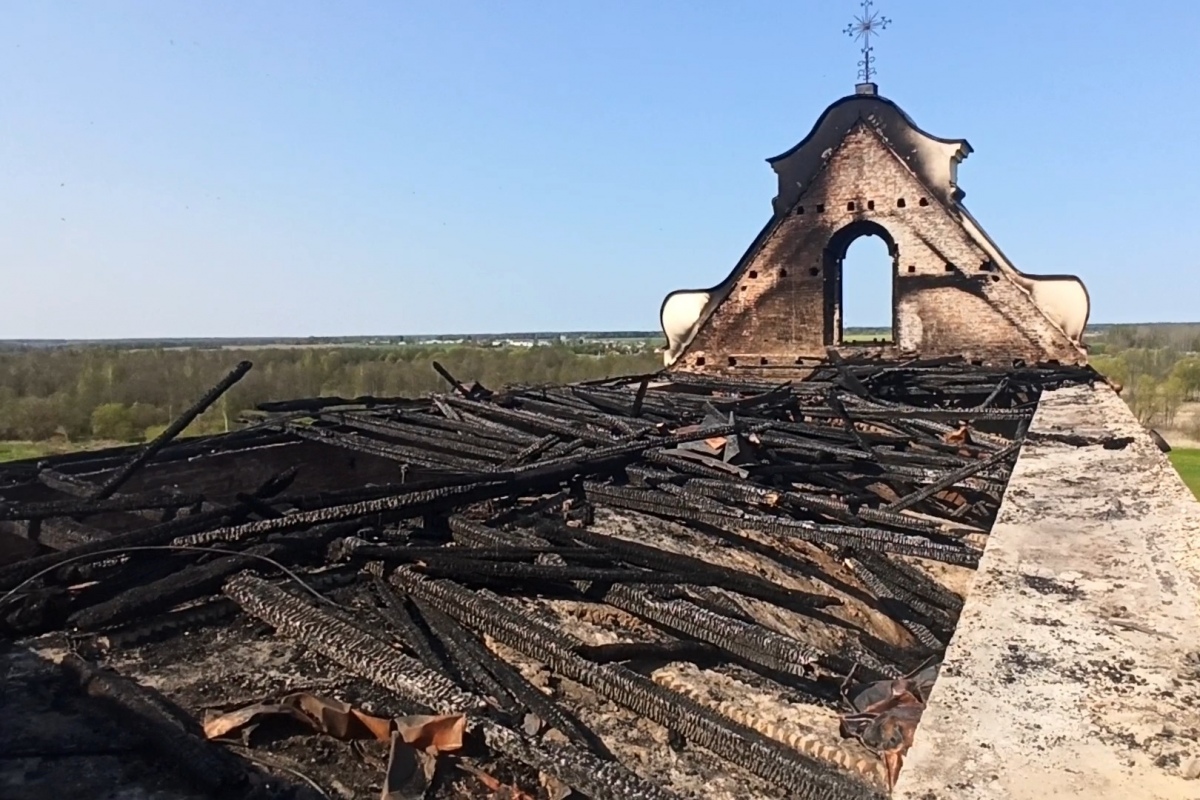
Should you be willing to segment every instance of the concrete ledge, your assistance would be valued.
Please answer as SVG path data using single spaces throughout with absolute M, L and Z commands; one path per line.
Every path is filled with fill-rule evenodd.
M 1200 789 L 1200 507 L 1120 399 L 1103 385 L 1071 388 L 1044 394 L 1015 468 L 970 595 L 893 796 L 907 800 L 1029 800 L 1058 797 L 1133 800 L 1197 800 Z M 1122 449 L 1070 445 L 1038 437 L 1051 432 L 1100 437 L 1133 437 Z

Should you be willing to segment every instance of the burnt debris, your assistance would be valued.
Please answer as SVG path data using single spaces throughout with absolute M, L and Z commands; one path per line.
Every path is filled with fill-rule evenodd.
M 885 792 L 903 753 L 871 754 L 869 737 L 838 743 L 839 719 L 844 683 L 895 680 L 941 658 L 964 602 L 951 577 L 976 566 L 1041 391 L 1098 378 L 1087 368 L 1051 366 L 998 370 L 955 361 L 849 362 L 837 356 L 791 384 L 680 373 L 497 391 L 462 382 L 437 365 L 449 390 L 429 398 L 317 398 L 264 405 L 231 434 L 179 441 L 186 417 L 211 402 L 250 368 L 242 364 L 148 447 L 15 463 L 0 468 L 0 537 L 23 542 L 0 567 L 0 636 L 27 646 L 62 633 L 98 664 L 184 658 L 204 635 L 294 641 L 337 673 L 370 684 L 402 713 L 463 714 L 474 744 L 457 757 L 502 770 L 528 796 L 546 796 L 548 780 L 595 798 L 693 796 L 718 772 L 729 785 L 753 785 L 756 797 L 867 798 Z M 223 787 L 243 779 L 237 762 L 217 761 L 218 745 L 174 733 L 151 748 L 183 774 L 200 769 Z M 792 720 L 811 714 L 809 728 L 741 723 L 772 711 L 731 712 L 739 698 L 719 696 L 725 685 L 752 687 Z M 132 709 L 139 692 L 128 673 L 110 693 Z M 90 681 L 114 681 L 74 655 L 69 663 Z M 857 758 L 889 757 L 889 771 L 846 767 Z M 656 672 L 677 664 L 712 686 Z M 428 796 L 450 796 L 446 781 L 433 780 Z M 655 767 L 665 757 L 692 767 Z

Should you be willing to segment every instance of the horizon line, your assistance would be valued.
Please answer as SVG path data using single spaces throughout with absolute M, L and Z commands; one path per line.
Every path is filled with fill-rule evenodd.
M 159 342 L 231 341 L 279 342 L 284 341 L 392 339 L 533 338 L 572 336 L 585 336 L 615 338 L 662 338 L 662 330 L 614 329 L 610 330 L 594 329 L 590 330 L 557 330 L 453 333 L 449 332 L 404 334 L 396 333 L 282 335 L 241 336 L 237 335 L 196 336 L 180 335 L 151 335 L 122 337 L 0 338 L 0 344 L 52 343 Z M 1094 329 L 1122 326 L 1134 327 L 1200 325 L 1200 320 L 1191 321 L 1091 323 L 1088 327 Z M 881 325 L 845 326 L 845 331 L 867 331 L 886 330 L 891 326 Z

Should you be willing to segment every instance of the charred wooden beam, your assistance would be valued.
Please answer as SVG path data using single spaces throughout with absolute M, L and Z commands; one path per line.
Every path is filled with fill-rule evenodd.
M 960 564 L 976 564 L 980 554 L 969 548 L 936 543 L 928 539 L 876 528 L 825 525 L 799 520 L 748 514 L 713 514 L 674 502 L 670 495 L 625 487 L 618 487 L 585 481 L 585 493 L 598 501 L 636 511 L 710 525 L 731 530 L 750 529 L 773 535 L 797 538 L 816 543 L 909 555 Z
M 133 586 L 106 601 L 89 605 L 74 612 L 68 619 L 69 624 L 81 630 L 93 630 L 129 621 L 138 617 L 163 611 L 187 601 L 219 591 L 226 578 L 247 567 L 263 567 L 262 558 L 278 560 L 299 549 L 313 550 L 317 538 L 330 538 L 345 530 L 344 526 L 330 526 L 322 531 L 308 532 L 306 536 L 285 538 L 246 549 L 245 555 L 226 555 L 203 564 L 188 567 L 154 581 Z
M 354 537 L 348 537 L 333 545 L 343 557 L 367 558 L 391 564 L 421 564 L 429 562 L 457 562 L 465 560 L 476 560 L 498 562 L 529 562 L 543 555 L 558 555 L 577 562 L 610 564 L 613 560 L 604 553 L 594 549 L 580 546 L 546 547 L 524 547 L 506 546 L 484 547 L 460 547 L 374 544 Z
M 68 516 L 76 517 L 115 512 L 134 512 L 150 509 L 176 509 L 189 507 L 203 502 L 204 496 L 196 494 L 178 495 L 157 493 L 149 495 L 125 495 L 98 500 L 59 500 L 19 504 L 0 504 L 0 520 L 29 520 Z
M 106 648 L 119 648 L 132 647 L 169 638 L 179 633 L 194 631 L 201 628 L 224 623 L 238 616 L 241 608 L 228 597 L 218 596 L 207 600 L 146 619 L 133 622 L 110 629 L 99 635 L 96 640 Z M 322 592 L 350 585 L 358 579 L 357 570 L 343 567 L 337 567 L 316 572 L 305 572 L 302 577 L 308 587 L 315 591 Z
M 615 585 L 605 588 L 602 600 L 614 607 L 701 642 L 707 643 L 743 660 L 783 674 L 806 676 L 812 673 L 823 654 L 797 640 L 772 631 L 756 623 L 714 612 L 683 599 L 656 597 L 634 586 Z M 469 541 L 488 544 L 549 543 L 545 538 L 529 534 L 504 532 L 472 523 L 460 517 L 451 517 L 450 524 L 457 536 L 463 536 Z
M 870 553 L 860 553 L 858 557 L 868 565 L 872 571 L 886 580 L 894 587 L 899 587 L 924 599 L 953 614 L 958 614 L 963 609 L 964 600 L 918 569 L 893 559 Z
M 548 434 L 510 456 L 501 464 L 499 468 L 511 468 L 519 465 L 542 454 L 561 441 L 560 437 L 556 434 Z
M 504 721 L 510 721 L 516 707 L 510 694 L 479 661 L 477 654 L 470 650 L 466 640 L 471 636 L 468 632 L 436 608 L 417 600 L 412 600 L 412 605 L 448 657 L 447 661 L 458 681 L 504 714 Z
M 481 700 L 464 692 L 447 678 L 433 671 L 415 659 L 397 652 L 378 639 L 270 583 L 249 573 L 241 573 L 225 582 L 224 592 L 248 613 L 345 667 L 390 689 L 412 704 L 441 713 L 459 713 L 479 710 L 482 706 Z
M 894 618 L 919 642 L 933 652 L 943 652 L 947 643 L 942 641 L 917 619 L 908 606 L 890 588 L 859 561 L 852 558 L 846 560 L 852 569 L 867 588 L 874 594 L 876 598 L 886 604 L 890 601 L 901 604 L 903 610 L 898 614 L 892 614 Z
M 441 429 L 384 419 L 370 418 L 355 414 L 330 414 L 321 416 L 322 420 L 342 426 L 400 440 L 412 444 L 473 456 L 479 459 L 498 461 L 511 457 L 517 446 L 513 443 L 477 437 L 462 433 L 451 433 Z
M 8 590 L 44 571 L 80 557 L 135 547 L 167 544 L 173 539 L 228 522 L 234 515 L 231 510 L 222 509 L 217 511 L 187 516 L 142 529 L 115 535 L 107 539 L 86 543 L 72 549 L 41 555 L 0 568 L 0 589 Z
M 445 678 L 360 631 L 256 577 L 244 573 L 228 581 L 224 591 L 246 611 L 331 660 L 419 706 L 442 713 L 466 713 L 490 746 L 601 800 L 673 800 L 673 794 L 647 783 L 616 763 L 601 761 L 575 748 L 563 747 L 551 752 L 523 736 L 476 715 L 485 707 L 480 699 L 459 689 Z
M 412 614 L 407 596 L 399 595 L 395 589 L 379 577 L 371 577 L 375 596 L 384 604 L 379 613 L 413 654 L 427 667 L 446 675 L 450 674 L 449 664 L 434 650 L 434 641 L 431 635 L 417 623 Z
M 561 564 L 529 564 L 517 562 L 502 562 L 472 559 L 457 559 L 426 557 L 417 569 L 423 574 L 433 577 L 447 577 L 470 583 L 476 579 L 489 583 L 521 582 L 542 583 L 584 581 L 606 584 L 667 584 L 676 585 L 685 579 L 679 574 L 637 569 L 601 568 Z
M 391 579 L 416 596 L 423 597 L 463 623 L 487 633 L 507 645 L 550 665 L 554 670 L 684 736 L 691 741 L 791 792 L 793 797 L 825 800 L 878 797 L 877 793 L 862 784 L 751 729 L 724 718 L 693 701 L 619 665 L 590 663 L 536 620 L 520 614 L 494 599 L 485 599 L 447 581 L 432 581 L 400 568 Z
M 615 437 L 591 423 L 563 421 L 547 415 L 503 407 L 489 403 L 450 397 L 446 400 L 453 406 L 472 411 L 481 416 L 512 426 L 535 430 L 541 435 L 553 433 L 568 439 L 580 439 L 595 444 L 603 445 L 613 443 Z
M 488 462 L 457 457 L 430 451 L 423 448 L 384 442 L 365 436 L 341 432 L 330 428 L 294 423 L 286 423 L 280 428 L 300 438 L 417 466 L 433 469 L 449 469 L 463 471 L 476 471 L 490 467 Z
M 194 536 L 198 533 L 242 519 L 249 512 L 245 506 L 237 505 L 200 512 L 97 541 L 85 543 L 71 549 L 42 555 L 0 568 L 0 589 L 10 589 L 55 566 L 87 556 L 130 548 L 165 545 L 175 539 Z M 285 473 L 270 478 L 252 492 L 256 498 L 267 497 L 289 484 Z M 187 542 L 174 542 L 181 545 Z
M 86 543 L 105 540 L 112 535 L 110 531 L 88 525 L 67 517 L 59 518 L 38 518 L 26 522 L 0 521 L 0 531 L 9 532 L 28 539 L 53 550 L 66 550 Z
M 69 652 L 63 659 L 62 666 L 75 679 L 86 694 L 101 701 L 139 737 L 145 747 L 156 753 L 169 768 L 186 776 L 206 791 L 224 797 L 246 797 L 252 788 L 249 774 L 240 761 L 228 751 L 204 739 L 199 730 L 184 724 L 181 714 L 173 711 L 167 701 L 148 688 L 108 670 L 104 670 Z
M 929 485 L 908 495 L 884 507 L 888 511 L 897 512 L 911 507 L 931 497 L 935 494 L 958 484 L 964 480 L 988 469 L 998 465 L 1015 455 L 1022 445 L 1018 442 L 1012 444 L 985 460 L 970 464 L 947 474 Z
M 576 541 L 607 552 L 617 560 L 673 575 L 677 584 L 686 576 L 686 581 L 707 586 L 719 587 L 795 610 L 822 608 L 841 603 L 835 598 L 780 587 L 772 582 L 743 572 L 707 562 L 701 559 L 668 551 L 583 528 L 570 528 L 548 521 L 535 525 L 535 532 L 551 541 Z
M 701 642 L 709 644 L 746 661 L 780 673 L 804 677 L 812 674 L 824 655 L 799 640 L 775 632 L 757 624 L 719 614 L 682 599 L 660 599 L 626 586 L 611 586 L 603 596 L 604 601 L 615 607 Z
M 562 481 L 584 475 L 616 471 L 640 453 L 651 448 L 733 433 L 743 429 L 740 424 L 717 426 L 663 437 L 650 442 L 638 442 L 594 449 L 584 457 L 567 457 L 552 459 L 506 472 L 448 475 L 443 478 L 405 485 L 405 492 L 396 495 L 296 513 L 278 519 L 264 520 L 179 538 L 178 544 L 205 544 L 221 541 L 237 541 L 262 534 L 301 529 L 311 525 L 360 518 L 377 514 L 392 514 L 398 518 L 420 516 L 432 507 L 481 501 L 532 489 L 559 485 Z
M 484 722 L 481 726 L 485 742 L 493 749 L 547 774 L 554 776 L 567 785 L 576 788 L 594 800 L 683 800 L 678 795 L 644 780 L 623 766 L 614 762 L 600 760 L 591 754 L 568 745 L 551 748 L 502 726 Z
M 94 496 L 99 500 L 112 495 L 143 464 L 149 461 L 159 451 L 169 443 L 232 386 L 242 379 L 252 367 L 252 362 L 242 361 L 190 407 L 186 409 L 159 434 L 103 483 L 97 489 Z

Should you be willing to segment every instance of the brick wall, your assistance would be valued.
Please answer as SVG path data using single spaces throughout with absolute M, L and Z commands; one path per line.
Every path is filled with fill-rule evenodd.
M 1042 314 L 1025 291 L 992 262 L 961 225 L 955 213 L 943 205 L 892 152 L 870 125 L 862 123 L 851 129 L 797 203 L 777 219 L 775 228 L 734 279 L 730 292 L 702 326 L 676 366 L 681 369 L 780 369 L 795 364 L 798 358 L 822 357 L 827 345 L 838 345 L 837 336 L 839 264 L 826 247 L 839 231 L 847 231 L 839 240 L 873 223 L 880 226 L 896 247 L 895 304 L 895 342 L 888 354 L 956 355 L 987 362 L 1081 362 L 1085 355 Z

